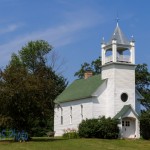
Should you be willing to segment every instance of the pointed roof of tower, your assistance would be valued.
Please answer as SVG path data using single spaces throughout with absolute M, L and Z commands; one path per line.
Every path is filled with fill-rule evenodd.
M 117 25 L 111 38 L 111 41 L 109 42 L 110 44 L 112 40 L 115 39 L 117 42 L 117 44 L 129 45 L 130 43 L 123 33 L 118 24 L 118 23 L 117 21 Z

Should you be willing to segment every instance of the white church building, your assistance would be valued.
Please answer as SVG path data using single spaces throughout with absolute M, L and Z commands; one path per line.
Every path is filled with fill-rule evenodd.
M 101 74 L 97 75 L 92 75 L 92 72 L 85 72 L 85 78 L 76 80 L 71 84 L 57 97 L 55 101 L 54 118 L 54 126 L 55 136 L 60 136 L 64 133 L 64 129 L 74 129 L 78 130 L 78 126 L 82 120 L 87 118 L 89 119 L 93 118 L 97 118 L 101 116 L 116 118 L 120 120 L 120 124 L 118 124 L 120 131 L 120 138 L 140 138 L 140 130 L 139 125 L 140 123 L 138 118 L 140 114 L 140 99 L 144 99 L 143 98 L 140 93 L 136 90 L 135 85 L 135 43 L 132 38 L 130 42 L 125 36 L 117 23 L 116 27 L 110 41 L 105 43 L 104 40 L 101 45 L 101 57 L 102 59 Z

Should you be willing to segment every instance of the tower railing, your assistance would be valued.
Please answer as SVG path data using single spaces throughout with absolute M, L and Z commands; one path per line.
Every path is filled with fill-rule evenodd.
M 113 58 L 112 60 L 112 56 L 109 56 L 105 57 L 105 63 L 107 63 L 112 62 Z
M 117 62 L 125 62 L 130 63 L 130 56 L 128 55 L 118 55 L 117 58 Z
M 118 55 L 117 58 L 117 62 L 123 62 L 130 63 L 131 61 L 130 60 L 130 56 L 128 55 Z M 106 56 L 105 59 L 105 63 L 113 62 L 113 60 L 112 55 L 110 56 Z

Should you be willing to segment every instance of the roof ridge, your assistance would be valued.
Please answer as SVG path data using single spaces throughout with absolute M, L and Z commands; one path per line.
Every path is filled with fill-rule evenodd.
M 124 105 L 120 111 L 112 118 L 117 119 L 124 115 L 129 109 L 130 107 L 132 109 L 133 113 L 135 113 L 136 116 L 137 114 L 134 109 L 133 109 L 131 104 L 127 104 L 129 105 Z

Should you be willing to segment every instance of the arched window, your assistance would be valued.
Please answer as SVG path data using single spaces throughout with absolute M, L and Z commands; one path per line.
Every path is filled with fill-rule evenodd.
M 83 119 L 83 105 L 81 105 L 81 122 Z
M 131 56 L 130 51 L 129 49 L 122 49 L 121 51 L 121 49 L 117 51 L 117 61 L 120 62 L 125 62 L 129 63 L 131 60 L 130 59 L 130 54 Z
M 61 108 L 61 126 L 63 123 L 63 108 Z
M 72 124 L 72 107 L 70 107 L 70 124 Z
M 105 53 L 105 63 L 113 62 L 112 61 L 112 50 L 107 50 Z

